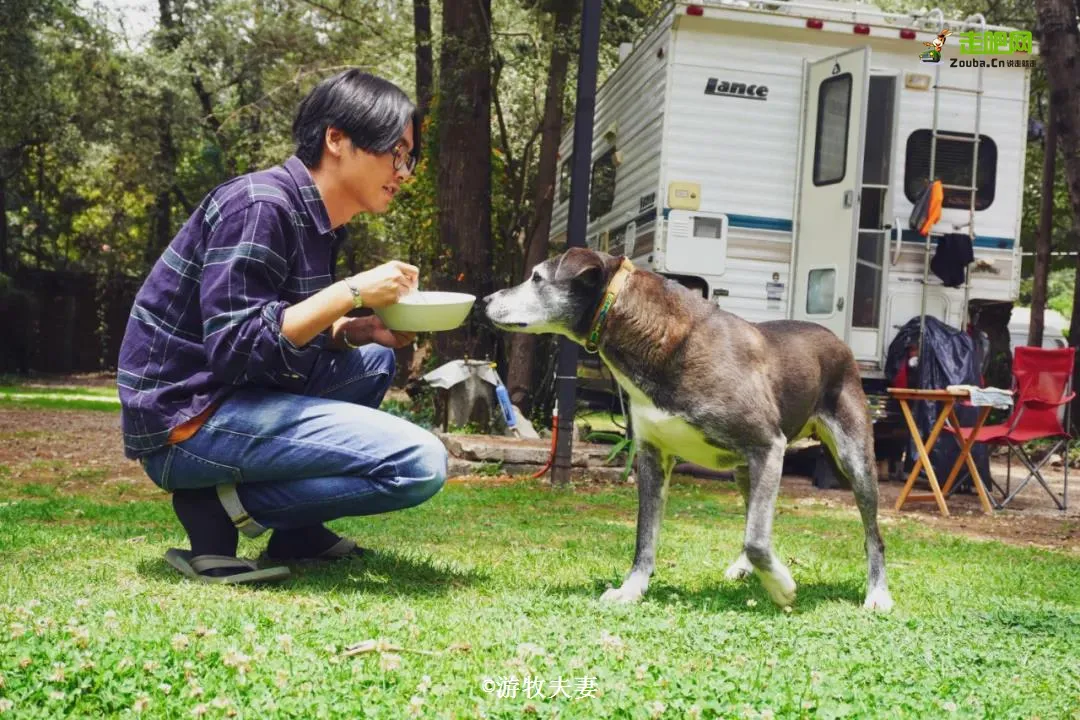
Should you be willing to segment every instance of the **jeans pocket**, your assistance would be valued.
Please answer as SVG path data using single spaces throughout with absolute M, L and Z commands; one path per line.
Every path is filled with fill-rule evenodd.
M 143 468 L 149 478 L 160 488 L 167 491 L 171 489 L 168 485 L 168 472 L 176 446 L 170 445 L 140 459 Z
M 240 468 L 202 457 L 178 445 L 172 445 L 169 457 L 165 462 L 162 487 L 167 490 L 194 489 L 241 482 L 242 478 Z

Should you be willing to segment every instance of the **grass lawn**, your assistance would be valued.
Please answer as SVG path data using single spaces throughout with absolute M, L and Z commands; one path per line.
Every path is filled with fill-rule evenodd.
M 116 388 L 84 387 L 39 387 L 10 383 L 0 385 L 0 406 L 11 403 L 26 407 L 54 410 L 96 410 L 119 413 L 120 403 Z
M 537 482 L 452 483 L 425 505 L 395 514 L 339 521 L 333 525 L 376 551 L 366 559 L 328 568 L 300 570 L 287 583 L 262 589 L 197 585 L 181 579 L 161 558 L 166 548 L 186 543 L 166 501 L 62 495 L 53 488 L 0 482 L 0 708 L 17 717 L 287 717 L 683 718 L 688 717 L 909 717 L 1076 718 L 1080 707 L 1080 556 L 962 539 L 902 518 L 884 526 L 894 612 L 884 617 L 862 610 L 865 574 L 861 527 L 854 511 L 809 500 L 781 499 L 775 541 L 801 588 L 793 613 L 773 608 L 756 579 L 734 584 L 721 576 L 741 545 L 742 505 L 730 485 L 678 479 L 673 485 L 662 535 L 658 574 L 643 604 L 608 608 L 596 600 L 608 583 L 619 583 L 633 552 L 636 497 L 632 486 L 601 486 L 555 489 Z M 241 553 L 254 557 L 265 542 L 242 540 Z

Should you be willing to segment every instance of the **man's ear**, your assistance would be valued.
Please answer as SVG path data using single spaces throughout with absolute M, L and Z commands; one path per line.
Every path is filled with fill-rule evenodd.
M 344 154 L 345 144 L 348 139 L 344 132 L 337 128 L 328 126 L 325 132 L 324 141 L 325 151 L 337 158 Z

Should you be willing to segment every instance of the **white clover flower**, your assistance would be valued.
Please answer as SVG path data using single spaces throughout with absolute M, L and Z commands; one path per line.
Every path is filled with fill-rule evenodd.
M 5 713 L 14 708 L 14 702 L 7 698 L 0 698 L 0 714 Z
M 756 599 L 751 598 L 746 601 L 746 605 L 749 607 L 756 607 L 757 603 Z
M 409 706 L 409 714 L 415 717 L 421 717 L 424 700 L 417 696 L 413 696 L 410 701 Z
M 233 648 L 231 648 L 223 658 L 223 662 L 226 666 L 236 668 L 240 673 L 244 673 L 250 670 L 251 657 Z
M 380 656 L 380 660 L 379 664 L 381 669 L 385 672 L 390 672 L 400 670 L 402 659 L 400 655 L 392 653 L 382 653 Z
M 648 706 L 652 718 L 657 718 L 661 717 L 666 710 L 666 705 L 659 701 L 655 701 Z
M 601 630 L 600 643 L 607 649 L 621 649 L 625 647 L 624 642 L 618 636 L 612 635 L 605 630 Z
M 195 717 L 200 717 L 204 715 L 209 710 L 205 704 L 198 704 L 191 710 L 191 714 Z
M 181 651 L 189 647 L 190 643 L 190 639 L 185 635 L 181 633 L 175 633 L 171 639 L 171 644 L 174 650 Z
M 13 639 L 21 637 L 25 635 L 26 631 L 26 626 L 21 623 L 14 622 L 9 625 L 10 634 Z
M 65 671 L 65 663 L 61 662 L 55 662 L 53 665 L 53 670 L 48 679 L 52 682 L 64 682 L 66 678 Z
M 87 598 L 80 598 L 75 601 L 74 605 L 76 609 L 81 609 L 89 606 L 90 602 Z
M 140 696 L 134 703 L 132 709 L 137 714 L 142 712 L 148 707 L 150 702 L 148 697 L 144 696 Z
M 276 639 L 278 644 L 279 649 L 286 653 L 292 652 L 293 638 L 288 634 L 279 634 Z

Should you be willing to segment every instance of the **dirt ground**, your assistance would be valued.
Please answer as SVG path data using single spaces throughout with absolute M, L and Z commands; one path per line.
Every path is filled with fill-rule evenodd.
M 91 411 L 56 411 L 0 406 L 0 484 L 53 486 L 63 493 L 94 495 L 103 500 L 138 499 L 162 499 L 166 497 L 144 474 L 140 465 L 123 457 L 118 413 Z M 948 501 L 951 517 L 942 517 L 933 501 L 907 504 L 901 512 L 893 509 L 902 486 L 900 482 L 882 481 L 880 509 L 883 518 L 914 518 L 940 530 L 985 539 L 996 539 L 1012 544 L 1056 548 L 1080 553 L 1080 477 L 1076 477 L 1071 491 L 1069 512 L 1060 512 L 1039 485 L 1033 480 L 1006 510 L 984 515 L 975 494 L 954 494 Z M 822 490 L 814 487 L 808 478 L 792 475 L 785 478 L 781 493 L 786 497 L 812 500 L 839 506 L 854 506 L 851 492 L 844 490 Z M 1063 479 L 1060 467 L 1043 470 L 1054 490 L 1060 491 Z M 990 463 L 994 479 L 1004 485 L 1005 462 L 996 458 Z M 1022 466 L 1013 461 L 1013 486 L 1023 478 Z M 94 376 L 67 379 L 83 385 L 92 383 Z M 492 478 L 475 478 L 477 482 L 499 481 Z

